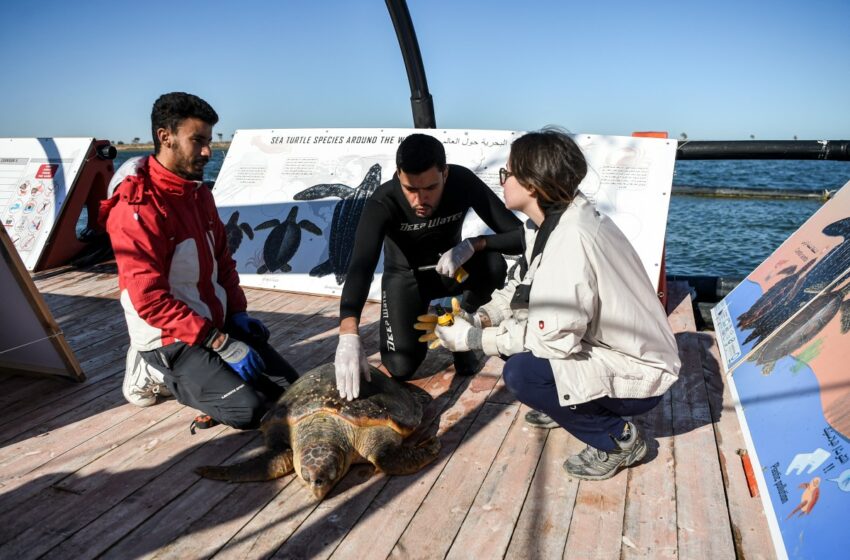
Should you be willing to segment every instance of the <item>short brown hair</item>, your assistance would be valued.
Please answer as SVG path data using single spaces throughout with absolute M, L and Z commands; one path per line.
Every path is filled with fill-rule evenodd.
M 545 211 L 551 208 L 565 208 L 574 199 L 579 185 L 587 173 L 587 163 L 581 150 L 566 132 L 556 127 L 547 127 L 538 131 L 528 133 L 515 140 L 512 144 L 509 159 L 511 171 L 521 185 L 536 193 L 539 206 Z

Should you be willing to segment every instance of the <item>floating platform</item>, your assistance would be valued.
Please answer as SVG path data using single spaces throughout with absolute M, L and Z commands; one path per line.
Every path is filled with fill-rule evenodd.
M 503 388 L 500 359 L 490 358 L 474 378 L 455 377 L 448 352 L 432 351 L 416 383 L 434 397 L 424 432 L 439 435 L 443 445 L 439 459 L 415 475 L 387 477 L 364 465 L 355 466 L 326 499 L 318 504 L 293 475 L 265 483 L 230 484 L 198 478 L 195 466 L 227 462 L 262 445 L 258 434 L 219 426 L 190 435 L 189 426 L 196 411 L 169 400 L 145 409 L 126 404 L 121 391 L 128 336 L 120 305 L 114 263 L 83 270 L 47 271 L 34 279 L 85 371 L 86 383 L 0 374 L 0 555 L 4 558 L 329 558 L 705 558 L 774 558 L 774 553 L 760 499 L 750 497 L 737 450 L 746 447 L 721 373 L 713 334 L 696 331 L 688 287 L 679 281 L 669 284 L 669 320 L 676 333 L 683 365 L 680 379 L 654 411 L 635 419 L 652 440 L 647 461 L 602 482 L 581 482 L 568 477 L 560 465 L 583 445 L 563 430 L 536 430 L 523 424 L 524 408 Z M 333 359 L 336 346 L 338 302 L 336 298 L 246 288 L 250 310 L 272 329 L 272 343 L 302 372 Z M 363 336 L 371 362 L 378 364 L 378 304 L 368 304 L 363 315 Z

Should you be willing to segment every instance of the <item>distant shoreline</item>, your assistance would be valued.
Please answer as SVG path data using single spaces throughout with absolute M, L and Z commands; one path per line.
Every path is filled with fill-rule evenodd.
M 148 151 L 152 152 L 154 147 L 152 143 L 141 143 L 135 144 L 132 143 L 128 144 L 112 144 L 119 151 Z M 230 142 L 212 142 L 210 147 L 214 150 L 226 150 L 230 147 Z

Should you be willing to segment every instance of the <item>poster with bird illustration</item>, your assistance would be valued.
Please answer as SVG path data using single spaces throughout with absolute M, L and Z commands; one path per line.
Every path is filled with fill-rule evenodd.
M 838 525 L 850 506 L 850 369 L 846 368 L 850 360 L 850 182 L 781 245 L 712 311 L 723 365 L 729 377 L 736 408 L 751 455 L 778 555 L 793 558 L 828 557 L 850 544 L 850 538 Z

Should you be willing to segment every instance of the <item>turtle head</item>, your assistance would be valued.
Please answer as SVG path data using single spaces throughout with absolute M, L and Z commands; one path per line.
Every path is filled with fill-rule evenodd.
M 339 447 L 327 442 L 314 442 L 307 445 L 300 450 L 300 475 L 316 498 L 320 500 L 329 492 L 348 470 L 349 464 L 348 454 Z

